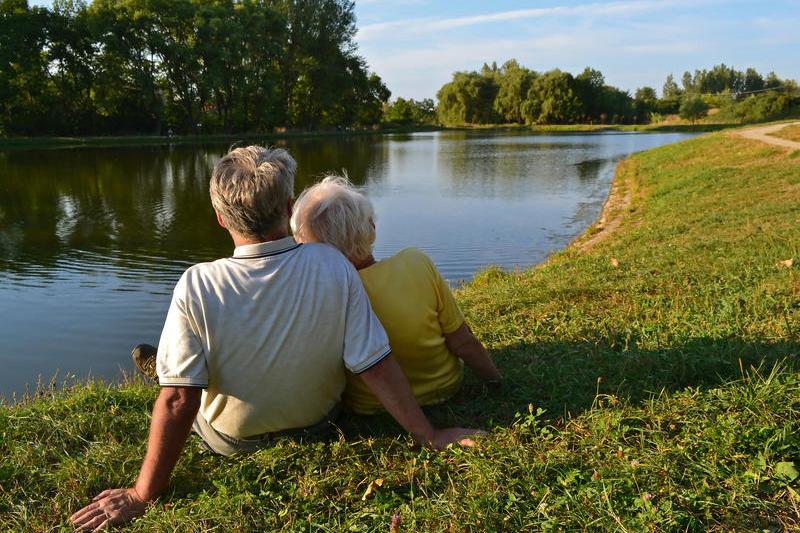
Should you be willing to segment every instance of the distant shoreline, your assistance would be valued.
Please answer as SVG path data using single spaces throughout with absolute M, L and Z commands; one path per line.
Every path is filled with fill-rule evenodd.
M 602 125 L 594 124 L 551 125 L 530 126 L 511 124 L 485 125 L 467 125 L 455 127 L 433 126 L 400 126 L 369 130 L 358 130 L 342 131 L 332 130 L 269 132 L 255 132 L 231 134 L 185 135 L 164 136 L 160 135 L 126 135 L 104 136 L 52 137 L 22 137 L 0 138 L 0 149 L 76 148 L 83 147 L 158 146 L 181 145 L 198 145 L 239 141 L 255 139 L 298 139 L 358 137 L 389 134 L 406 134 L 422 132 L 447 131 L 525 131 L 533 133 L 585 133 L 613 131 L 626 132 L 709 132 L 729 128 L 742 127 L 737 123 L 699 123 L 693 124 Z

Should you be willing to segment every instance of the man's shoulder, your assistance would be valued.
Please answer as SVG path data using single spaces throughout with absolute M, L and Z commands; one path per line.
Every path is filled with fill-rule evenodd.
M 291 277 L 301 276 L 303 272 L 325 272 L 325 277 L 346 278 L 350 276 L 353 268 L 350 262 L 335 248 L 327 244 L 311 243 L 306 243 L 289 252 L 285 258 L 292 260 L 291 271 L 295 274 Z M 235 258 L 224 258 L 213 261 L 198 263 L 186 268 L 177 285 L 185 285 L 192 291 L 203 290 L 228 282 L 232 273 L 235 278 L 239 271 L 248 271 L 250 266 L 249 260 L 240 261 Z
M 336 262 L 347 261 L 346 257 L 337 249 L 332 245 L 324 243 L 305 243 L 297 249 L 299 253 L 313 255 Z
M 200 278 L 227 268 L 230 258 L 222 258 L 213 261 L 197 263 L 190 266 L 183 273 L 182 277 L 189 279 Z

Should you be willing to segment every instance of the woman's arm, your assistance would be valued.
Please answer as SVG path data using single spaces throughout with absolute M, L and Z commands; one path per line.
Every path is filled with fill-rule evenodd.
M 444 334 L 447 347 L 452 353 L 461 359 L 481 378 L 488 381 L 494 381 L 502 379 L 502 376 L 494 364 L 485 348 L 480 341 L 474 335 L 465 321 L 462 325 L 453 332 Z

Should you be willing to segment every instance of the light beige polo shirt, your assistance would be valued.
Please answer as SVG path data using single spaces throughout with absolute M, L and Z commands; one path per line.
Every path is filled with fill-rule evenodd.
M 326 244 L 299 244 L 289 237 L 276 241 L 237 247 L 233 257 L 191 266 L 177 282 L 158 348 L 157 369 L 161 386 L 203 387 L 200 413 L 215 429 L 233 437 L 242 438 L 280 430 L 310 426 L 322 420 L 339 400 L 345 385 L 345 367 L 356 374 L 367 370 L 390 353 L 386 333 L 373 312 L 357 272 L 340 252 Z

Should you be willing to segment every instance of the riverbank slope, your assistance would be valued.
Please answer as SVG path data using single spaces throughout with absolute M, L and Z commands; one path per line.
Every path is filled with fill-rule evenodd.
M 400 515 L 400 531 L 532 531 L 549 529 L 635 531 L 794 529 L 800 525 L 798 476 L 800 452 L 800 377 L 798 370 L 800 311 L 800 154 L 722 132 L 637 154 L 620 165 L 614 185 L 631 197 L 615 231 L 590 247 L 571 246 L 535 269 L 509 273 L 490 268 L 458 291 L 458 298 L 474 330 L 486 343 L 508 380 L 500 392 L 487 391 L 469 375 L 461 394 L 448 405 L 428 410 L 437 423 L 479 424 L 492 430 L 475 448 L 431 452 L 414 448 L 387 418 L 343 420 L 341 437 L 328 442 L 279 441 L 274 447 L 242 459 L 222 459 L 200 453 L 193 436 L 177 468 L 169 493 L 130 527 L 129 531 L 192 530 L 387 531 L 393 514 Z M 47 393 L 22 405 L 0 409 L 0 530 L 50 531 L 101 489 L 132 483 L 143 455 L 154 389 L 134 382 L 121 388 L 92 384 Z

